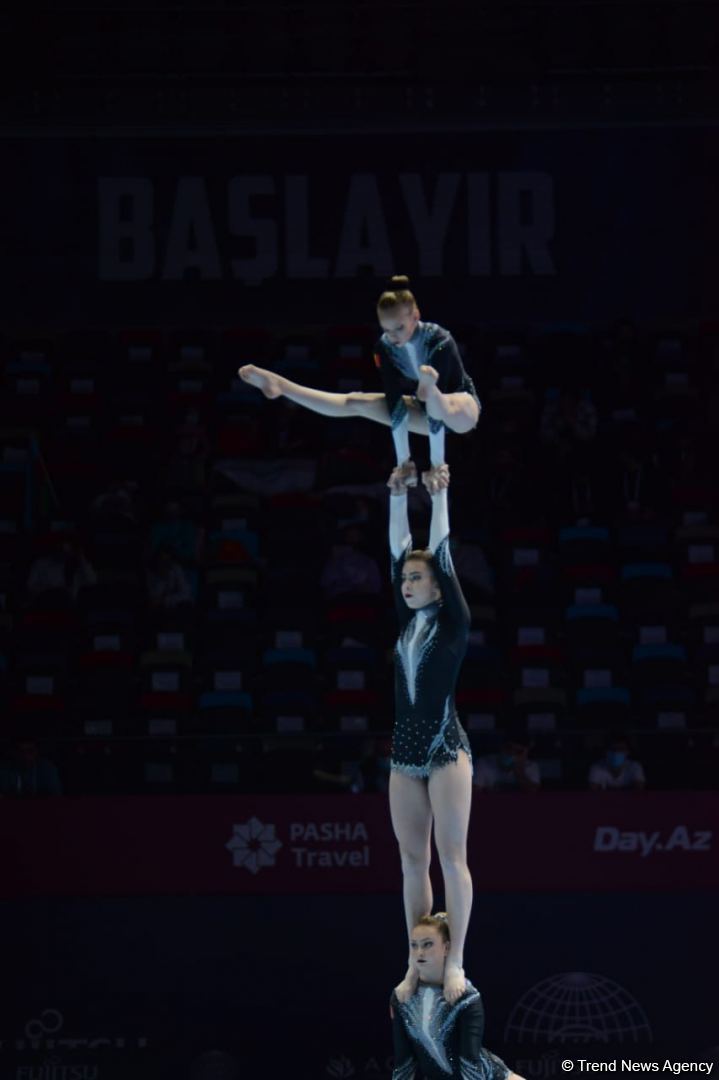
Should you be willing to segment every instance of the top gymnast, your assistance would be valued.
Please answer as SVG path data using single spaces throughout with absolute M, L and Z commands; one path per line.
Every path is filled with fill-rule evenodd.
M 395 276 L 390 279 L 388 289 L 380 295 L 377 305 L 378 320 L 384 332 L 375 347 L 375 360 L 381 372 L 385 393 L 333 393 L 301 386 L 273 372 L 249 364 L 240 368 L 239 375 L 246 382 L 258 388 L 269 398 L 285 397 L 320 414 L 333 417 L 361 416 L 391 426 L 397 461 L 408 484 L 413 487 L 417 482 L 416 468 L 410 459 L 409 430 L 429 436 L 431 465 L 444 464 L 444 428 L 464 434 L 476 426 L 480 411 L 480 404 L 472 381 L 464 369 L 457 345 L 449 332 L 436 324 L 423 322 L 407 276 Z

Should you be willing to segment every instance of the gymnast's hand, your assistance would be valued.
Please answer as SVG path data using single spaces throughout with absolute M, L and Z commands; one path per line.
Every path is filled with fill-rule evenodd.
M 442 463 L 431 468 L 427 471 L 422 473 L 422 482 L 430 495 L 434 495 L 449 487 L 450 481 L 449 465 Z
M 408 459 L 401 465 L 396 466 L 392 472 L 387 483 L 392 495 L 401 495 L 406 494 L 409 487 L 413 487 L 417 485 L 417 472 L 416 467 L 412 461 Z
M 410 963 L 406 974 L 402 981 L 395 987 L 395 993 L 397 998 L 400 1003 L 406 1003 L 413 995 L 417 989 L 419 981 L 418 974 Z

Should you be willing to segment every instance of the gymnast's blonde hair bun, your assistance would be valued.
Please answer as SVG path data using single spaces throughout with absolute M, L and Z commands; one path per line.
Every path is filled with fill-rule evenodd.
M 410 289 L 410 279 L 403 275 L 394 275 L 387 281 L 387 286 L 379 298 L 377 305 L 377 311 L 384 311 L 391 310 L 399 306 L 410 305 L 413 309 L 417 307 L 416 300 Z

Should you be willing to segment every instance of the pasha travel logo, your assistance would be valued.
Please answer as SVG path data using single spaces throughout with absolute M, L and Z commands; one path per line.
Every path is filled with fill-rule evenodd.
M 262 868 L 275 866 L 275 855 L 283 845 L 276 837 L 274 824 L 264 825 L 257 817 L 252 817 L 246 824 L 233 826 L 233 837 L 224 845 L 232 854 L 234 867 L 246 867 L 254 876 Z
M 294 869 L 315 871 L 339 869 L 359 870 L 370 866 L 370 848 L 367 828 L 363 822 L 293 822 L 285 824 L 285 843 L 278 838 L 276 824 L 264 824 L 254 815 L 245 824 L 234 824 L 232 836 L 224 847 L 232 854 L 233 866 L 247 870 L 255 876 L 262 869 L 275 867 L 277 852 L 284 847 L 288 848 L 286 859 Z

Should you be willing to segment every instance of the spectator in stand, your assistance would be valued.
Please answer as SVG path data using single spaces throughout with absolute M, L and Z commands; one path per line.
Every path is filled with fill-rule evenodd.
M 549 398 L 545 403 L 540 422 L 540 439 L 547 451 L 547 467 L 549 474 L 557 477 L 558 482 L 551 485 L 562 500 L 556 509 L 561 514 L 570 507 L 575 515 L 582 516 L 593 513 L 593 489 L 596 470 L 596 463 L 593 445 L 597 430 L 597 410 L 591 401 L 574 388 L 563 388 L 556 397 Z
M 452 556 L 457 573 L 464 583 L 467 596 L 473 601 L 477 599 L 488 602 L 492 600 L 495 592 L 494 575 L 483 550 L 479 544 L 463 541 L 453 538 L 450 545 Z
M 78 540 L 70 538 L 64 541 L 60 547 L 37 556 L 31 564 L 26 583 L 27 600 L 30 606 L 56 606 L 67 607 L 73 603 L 81 589 L 97 584 L 97 574 L 85 555 Z
M 322 573 L 320 584 L 326 598 L 332 598 L 342 594 L 378 595 L 382 588 L 382 580 L 378 565 L 375 559 L 364 551 L 363 534 L 361 530 L 353 526 L 344 531 L 341 543 L 333 545 L 327 562 Z
M 675 439 L 671 453 L 664 457 L 664 461 L 671 491 L 671 499 L 676 512 L 685 509 L 690 510 L 698 508 L 713 509 L 717 506 L 717 494 L 716 467 L 711 464 L 716 458 L 715 446 L 711 436 L 706 437 L 699 433 L 684 433 Z
M 174 558 L 172 550 L 163 544 L 149 559 L 146 571 L 146 579 L 150 604 L 153 609 L 175 610 L 192 602 L 192 590 L 186 574 L 179 562 Z
M 611 490 L 607 492 L 608 511 L 614 520 L 625 520 L 629 522 L 655 520 L 668 510 L 668 490 L 663 470 L 658 465 L 648 433 L 639 424 L 632 424 L 625 432 L 618 454 L 618 459 Z
M 518 732 L 507 736 L 499 748 L 498 753 L 483 756 L 476 760 L 473 776 L 473 784 L 479 791 L 519 791 L 531 794 L 539 789 L 541 782 L 539 766 L 529 759 L 530 741 L 524 733 Z
M 196 409 L 189 409 L 174 429 L 169 455 L 164 472 L 164 483 L 168 488 L 181 489 L 187 491 L 197 491 L 202 489 L 205 481 L 205 471 L 210 448 L 206 425 L 204 419 Z
M 10 758 L 0 762 L 0 795 L 20 797 L 53 796 L 62 795 L 62 787 L 57 767 L 51 760 L 40 756 L 37 742 L 33 739 L 20 738 L 14 741 Z
M 594 374 L 593 388 L 597 395 L 602 413 L 610 416 L 616 410 L 634 410 L 645 400 L 647 388 L 651 383 L 652 373 L 646 351 L 635 324 L 629 319 L 624 318 L 615 323 L 604 342 L 604 356 L 601 369 Z
M 368 486 L 367 494 L 353 497 L 350 503 L 335 517 L 337 530 L 342 530 L 354 527 L 361 531 L 362 544 L 363 550 L 374 552 L 383 550 L 384 534 L 384 519 L 379 513 L 380 505 L 384 510 L 384 504 L 379 502 L 384 493 L 384 485 Z
M 557 448 L 565 458 L 572 453 L 577 445 L 587 444 L 595 438 L 597 429 L 597 412 L 592 402 L 574 389 L 567 388 L 560 391 L 558 396 L 548 399 L 545 403 L 540 422 L 540 434 L 542 443 Z
M 185 414 L 175 431 L 176 442 L 175 447 L 175 455 L 182 460 L 204 462 L 208 456 L 210 448 L 206 425 L 199 413 L 196 409 L 190 409 Z
M 114 484 L 105 492 L 96 497 L 92 504 L 92 510 L 94 514 L 102 516 L 121 517 L 130 522 L 136 523 L 138 519 L 137 500 L 139 485 L 135 480 L 125 480 Z
M 174 557 L 186 566 L 202 562 L 204 539 L 204 530 L 189 518 L 183 517 L 180 503 L 176 500 L 169 500 L 164 504 L 162 518 L 152 524 L 150 532 L 150 548 L 153 553 L 164 547 L 169 549 Z
M 644 769 L 641 763 L 631 758 L 631 747 L 627 736 L 619 731 L 609 736 L 605 756 L 591 766 L 588 779 L 590 790 L 596 791 L 612 789 L 635 790 L 643 790 L 646 784 Z
M 321 741 L 316 747 L 315 757 L 312 773 L 314 791 L 332 793 L 340 793 L 351 792 L 355 791 L 353 772 L 347 762 L 343 760 L 341 750 L 337 739 Z
M 474 497 L 478 503 L 478 518 L 498 529 L 521 523 L 533 518 L 537 503 L 537 487 L 534 483 L 524 458 L 524 450 L 516 443 L 506 443 L 494 446 L 489 446 L 486 461 L 477 461 L 478 483 L 474 485 Z

